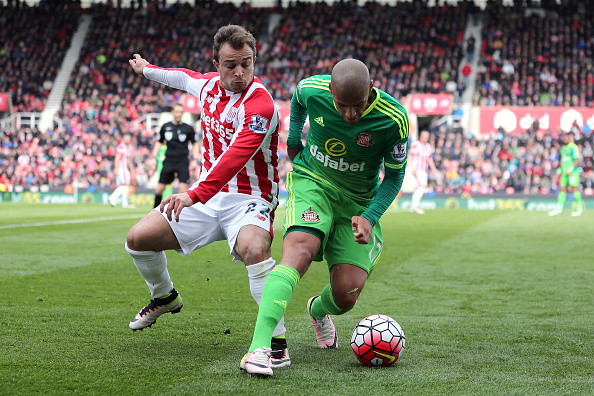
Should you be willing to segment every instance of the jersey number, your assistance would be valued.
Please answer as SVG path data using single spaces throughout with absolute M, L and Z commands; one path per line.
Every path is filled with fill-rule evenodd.
M 376 238 L 374 234 L 373 237 L 373 241 L 371 245 L 372 246 L 369 252 L 370 261 L 372 265 L 379 256 L 381 254 L 382 246 L 380 242 L 376 242 Z
M 245 214 L 256 211 L 256 209 L 257 203 L 253 203 L 253 202 L 248 204 Z M 267 218 L 268 218 L 271 208 L 265 207 L 259 211 L 259 213 Z

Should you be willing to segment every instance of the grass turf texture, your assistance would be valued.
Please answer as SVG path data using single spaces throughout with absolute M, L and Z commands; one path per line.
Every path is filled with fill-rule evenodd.
M 304 307 L 309 297 L 320 292 L 328 279 L 325 263 L 314 263 L 295 291 L 286 315 L 292 367 L 277 369 L 271 379 L 252 378 L 238 369 L 239 361 L 249 346 L 257 311 L 249 292 L 246 271 L 240 263 L 232 264 L 226 243 L 214 244 L 186 258 L 168 251 L 170 273 L 186 304 L 179 315 L 163 315 L 152 328 L 132 333 L 127 323 L 149 299 L 147 288 L 123 247 L 127 231 L 149 208 L 127 210 L 96 205 L 48 205 L 0 204 L 0 288 L 3 302 L 0 317 L 0 394 L 210 394 L 285 394 L 289 395 L 368 394 L 518 394 L 594 394 L 594 348 L 592 342 L 592 321 L 594 316 L 593 271 L 590 236 L 594 235 L 594 212 L 573 219 L 568 213 L 550 219 L 544 212 L 433 210 L 422 216 L 401 212 L 387 213 L 382 220 L 385 242 L 382 258 L 353 311 L 334 319 L 339 335 L 339 350 L 319 350 Z M 392 368 L 372 369 L 358 364 L 349 346 L 351 330 L 360 319 L 375 312 L 392 316 L 402 325 L 408 341 L 400 360 Z M 6 225 L 101 217 L 125 217 L 107 221 L 11 228 Z M 281 229 L 272 249 L 275 258 L 281 258 Z M 284 212 L 278 211 L 279 226 Z

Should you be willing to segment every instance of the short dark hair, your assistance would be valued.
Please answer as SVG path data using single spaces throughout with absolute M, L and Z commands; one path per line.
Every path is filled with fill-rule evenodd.
M 226 25 L 228 26 L 221 27 L 214 36 L 213 51 L 213 58 L 219 63 L 219 52 L 224 43 L 229 43 L 233 49 L 238 50 L 242 49 L 247 43 L 252 50 L 254 58 L 256 55 L 256 40 L 252 34 L 243 27 L 236 25 Z

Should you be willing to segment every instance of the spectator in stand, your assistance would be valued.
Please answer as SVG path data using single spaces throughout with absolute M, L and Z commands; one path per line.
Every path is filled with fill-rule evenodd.
M 481 58 L 481 71 L 478 76 L 476 98 L 475 103 L 482 105 L 513 105 L 592 106 L 594 102 L 594 76 L 593 71 L 594 40 L 590 39 L 594 32 L 594 10 L 590 7 L 579 7 L 582 2 L 571 0 L 562 4 L 551 2 L 544 4 L 537 10 L 517 1 L 511 6 L 504 6 L 498 2 L 490 2 L 485 10 L 485 20 Z
M 464 52 L 461 48 L 467 13 L 475 7 L 466 1 L 453 6 L 429 7 L 422 2 L 399 3 L 397 7 L 370 2 L 362 5 L 340 3 L 330 6 L 323 3 L 297 3 L 285 9 L 280 22 L 271 37 L 271 46 L 263 55 L 261 75 L 269 84 L 269 89 L 275 99 L 282 100 L 290 99 L 296 82 L 308 75 L 325 74 L 337 62 L 346 57 L 354 57 L 362 60 L 368 65 L 377 85 L 396 98 L 415 92 L 426 93 L 444 92 L 448 81 L 457 81 L 458 66 Z

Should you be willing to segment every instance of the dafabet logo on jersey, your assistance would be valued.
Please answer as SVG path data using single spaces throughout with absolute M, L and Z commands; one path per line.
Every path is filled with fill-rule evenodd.
M 321 150 L 317 145 L 312 145 L 309 149 L 311 156 L 321 163 L 325 167 L 337 170 L 341 172 L 348 171 L 355 172 L 364 170 L 365 162 L 357 163 L 350 163 L 341 158 L 337 161 L 330 156 L 333 155 L 337 155 L 330 152 L 331 155 L 327 154 L 324 154 Z M 335 151 L 339 146 L 332 145 L 331 149 Z M 346 148 L 342 151 L 337 151 L 342 154 L 346 153 Z M 331 139 L 326 142 L 326 148 L 328 151 L 328 143 Z

